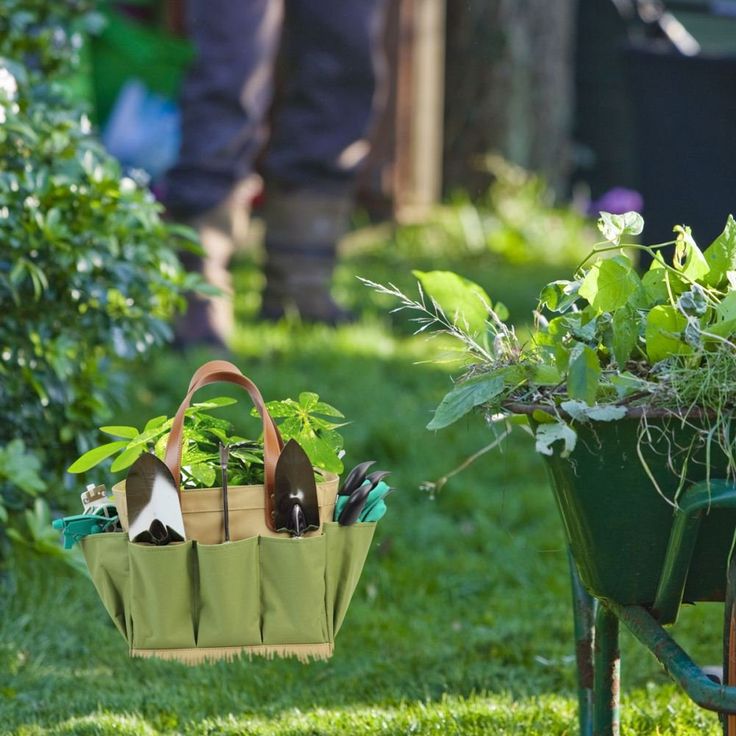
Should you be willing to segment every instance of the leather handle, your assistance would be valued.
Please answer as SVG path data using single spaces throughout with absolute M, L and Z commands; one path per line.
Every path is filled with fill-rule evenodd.
M 229 371 L 241 375 L 243 375 L 241 370 L 234 364 L 228 361 L 218 359 L 209 361 L 198 368 L 194 373 L 187 389 L 187 393 L 192 390 L 195 385 L 204 377 L 216 371 Z
M 231 383 L 242 387 L 247 391 L 263 421 L 266 526 L 272 528 L 273 493 L 275 484 L 275 469 L 283 444 L 278 428 L 267 410 L 262 396 L 256 385 L 239 371 L 236 366 L 226 361 L 212 361 L 205 364 L 196 371 L 190 383 L 188 391 L 174 418 L 167 443 L 164 461 L 171 472 L 178 490 L 180 478 L 183 424 L 186 410 L 190 404 L 195 392 L 204 386 L 219 382 Z

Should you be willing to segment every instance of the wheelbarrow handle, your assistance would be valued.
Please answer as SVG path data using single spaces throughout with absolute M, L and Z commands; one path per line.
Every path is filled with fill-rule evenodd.
M 736 509 L 736 484 L 722 480 L 712 480 L 695 484 L 685 489 L 678 501 L 678 505 L 669 539 L 661 575 L 651 613 L 661 625 L 675 623 L 682 600 L 689 570 L 703 516 L 714 509 Z

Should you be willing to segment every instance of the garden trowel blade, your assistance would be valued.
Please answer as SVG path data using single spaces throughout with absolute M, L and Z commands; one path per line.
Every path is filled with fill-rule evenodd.
M 275 471 L 274 508 L 274 527 L 276 531 L 287 531 L 293 535 L 299 535 L 303 532 L 319 528 L 320 522 L 317 489 L 312 466 L 307 454 L 295 440 L 291 439 L 285 445 L 279 457 Z M 304 528 L 299 528 L 301 524 L 295 523 L 294 507 L 298 505 L 302 509 Z
M 179 496 L 173 477 L 168 467 L 153 454 L 147 452 L 141 454 L 129 471 L 125 484 L 129 527 L 128 534 L 131 541 L 146 542 L 160 545 L 185 540 L 185 532 Z

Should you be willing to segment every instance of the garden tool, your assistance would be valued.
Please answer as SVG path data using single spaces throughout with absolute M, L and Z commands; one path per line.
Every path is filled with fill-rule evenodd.
M 387 507 L 384 498 L 395 489 L 380 481 L 377 486 L 371 491 L 360 515 L 357 521 L 364 522 L 376 522 L 384 516 L 387 510 Z
M 374 461 L 366 461 L 355 466 L 347 475 L 338 493 L 341 496 L 349 496 L 353 491 L 361 486 L 365 480 L 368 468 L 376 462 Z
M 230 541 L 229 508 L 228 500 L 227 469 L 229 457 L 229 446 L 224 444 L 220 444 L 220 456 L 222 479 L 223 513 L 224 534 L 226 543 Z
M 129 524 L 128 537 L 134 542 L 141 542 L 162 545 L 185 540 L 185 532 L 178 490 L 170 470 L 163 462 L 150 452 L 141 454 L 131 467 L 126 480 L 126 493 Z
M 375 485 L 367 478 L 360 487 L 354 490 L 350 496 L 338 496 L 336 504 L 334 517 L 340 525 L 346 526 L 358 521 L 365 522 L 378 521 L 386 512 L 385 496 L 393 489 L 379 479 Z M 375 475 L 387 475 L 386 471 L 378 471 Z
M 275 483 L 273 503 L 274 527 L 276 531 L 288 531 L 292 536 L 299 537 L 306 531 L 318 529 L 320 525 L 319 508 L 314 471 L 307 455 L 300 445 L 293 438 L 286 443 L 280 454 L 275 471 Z
M 97 506 L 94 513 L 87 513 L 56 519 L 52 523 L 53 528 L 62 532 L 64 539 L 64 549 L 71 549 L 75 543 L 87 536 L 104 532 L 119 530 L 119 518 L 113 505 Z

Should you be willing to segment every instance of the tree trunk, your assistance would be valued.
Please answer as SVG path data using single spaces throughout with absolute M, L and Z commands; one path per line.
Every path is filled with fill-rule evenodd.
M 573 103 L 573 51 L 575 0 L 470 0 L 462 3 L 450 1 L 447 6 L 447 49 L 445 123 L 445 187 L 451 189 L 461 187 L 476 195 L 482 192 L 489 180 L 479 160 L 487 153 L 499 152 L 513 162 L 543 174 L 558 194 L 564 193 L 570 169 L 570 134 Z

